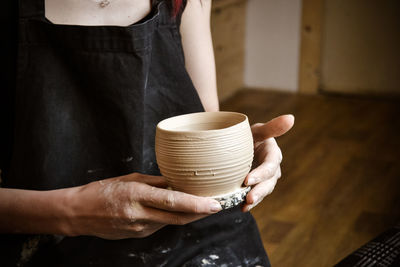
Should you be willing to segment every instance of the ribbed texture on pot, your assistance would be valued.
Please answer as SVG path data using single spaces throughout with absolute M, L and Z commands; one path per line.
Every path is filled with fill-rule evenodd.
M 242 186 L 243 182 L 251 167 L 253 156 L 253 141 L 248 119 L 244 114 L 232 112 L 202 112 L 177 116 L 164 120 L 157 125 L 156 136 L 156 157 L 161 172 L 171 187 L 175 190 L 202 196 L 215 196 L 235 191 Z

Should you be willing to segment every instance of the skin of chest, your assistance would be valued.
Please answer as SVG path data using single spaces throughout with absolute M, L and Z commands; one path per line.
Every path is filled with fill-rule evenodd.
M 151 10 L 151 0 L 45 0 L 45 15 L 47 19 L 56 24 L 75 25 L 85 25 L 89 26 L 102 25 L 109 25 L 126 26 L 134 23 L 145 17 Z

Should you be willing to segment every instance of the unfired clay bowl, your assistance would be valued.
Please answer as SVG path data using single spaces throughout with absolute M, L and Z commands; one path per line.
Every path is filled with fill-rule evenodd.
M 200 196 L 210 196 L 222 201 L 234 201 L 227 206 L 237 205 L 245 196 L 249 189 L 242 187 L 243 182 L 251 167 L 253 156 L 253 140 L 247 116 L 243 114 L 232 112 L 200 112 L 173 117 L 162 121 L 157 125 L 156 134 L 156 157 L 161 172 L 172 189 Z M 233 196 L 240 199 L 233 200 L 224 196 Z

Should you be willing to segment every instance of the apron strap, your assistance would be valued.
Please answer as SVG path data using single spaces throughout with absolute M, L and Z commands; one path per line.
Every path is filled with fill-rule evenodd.
M 151 3 L 152 7 L 158 6 L 156 5 L 162 0 L 151 0 Z
M 22 18 L 42 17 L 44 17 L 45 13 L 45 9 L 44 5 L 45 0 L 18 0 L 19 2 L 19 17 Z

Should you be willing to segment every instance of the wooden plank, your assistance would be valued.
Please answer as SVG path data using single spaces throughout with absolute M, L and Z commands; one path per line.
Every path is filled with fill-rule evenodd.
M 301 30 L 301 44 L 300 55 L 299 78 L 299 92 L 304 93 L 317 93 L 319 88 L 320 80 L 321 50 L 321 38 L 323 11 L 323 0 L 303 0 Z
M 229 7 L 227 6 L 238 4 L 247 2 L 247 0 L 213 0 L 212 3 L 212 9 L 214 10 Z
M 245 24 L 247 0 L 221 0 L 213 2 L 211 21 L 211 26 L 215 56 L 217 77 L 218 94 L 221 101 L 230 96 L 243 87 L 244 77 L 244 62 Z

